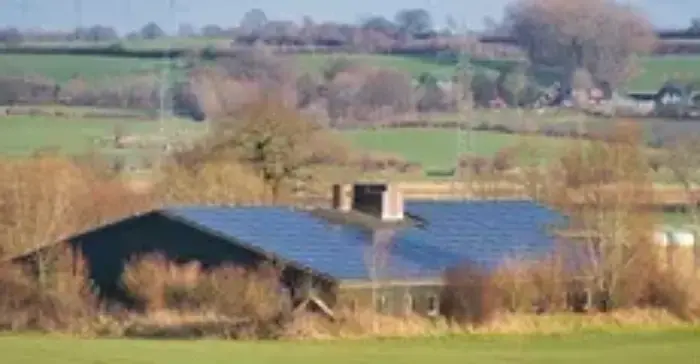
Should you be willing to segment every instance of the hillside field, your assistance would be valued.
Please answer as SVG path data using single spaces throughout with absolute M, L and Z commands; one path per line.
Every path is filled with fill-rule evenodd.
M 63 118 L 44 116 L 23 116 L 0 117 L 0 155 L 19 157 L 28 156 L 39 150 L 53 149 L 69 155 L 77 155 L 92 151 L 110 160 L 119 160 L 128 166 L 141 167 L 159 153 L 164 141 L 169 135 L 171 140 L 194 135 L 202 131 L 202 126 L 192 121 L 180 119 L 166 119 L 162 138 L 160 131 L 160 123 L 155 120 L 146 120 L 107 118 Z M 135 142 L 120 149 L 115 148 L 109 141 L 117 131 L 131 137 Z
M 66 82 L 79 74 L 83 80 L 98 82 L 107 82 L 112 81 L 122 76 L 158 72 L 165 62 L 160 60 L 138 59 L 111 57 L 60 55 L 12 55 L 0 54 L 0 76 L 38 76 L 47 78 L 57 82 Z
M 0 76 L 39 75 L 64 83 L 78 73 L 87 80 L 108 80 L 129 74 L 150 73 L 161 69 L 164 65 L 163 61 L 150 59 L 135 59 L 111 57 L 59 55 L 10 55 L 0 54 Z M 437 58 L 415 57 L 392 55 L 345 55 L 306 54 L 293 56 L 299 71 L 320 72 L 329 60 L 340 57 L 346 57 L 368 65 L 391 67 L 407 72 L 416 77 L 422 73 L 429 72 L 440 78 L 449 78 L 452 74 L 455 66 Z M 700 56 L 663 56 L 642 58 L 639 62 L 639 71 L 624 88 L 631 90 L 656 90 L 667 78 L 700 78 Z M 507 66 L 511 62 L 506 60 L 474 60 L 474 68 L 493 73 Z M 543 83 L 549 83 L 556 75 L 556 70 L 534 69 L 535 77 Z M 176 72 L 182 72 L 176 67 Z
M 477 156 L 491 157 L 504 148 L 517 146 L 523 144 L 534 146 L 543 150 L 542 159 L 557 155 L 558 150 L 566 145 L 567 140 L 538 136 L 525 136 L 484 131 L 460 131 L 445 129 L 437 129 L 417 128 L 415 129 L 394 129 L 349 131 L 345 133 L 354 145 L 360 149 L 382 152 L 399 156 L 409 161 L 420 163 L 425 170 L 445 170 L 455 166 L 456 160 L 460 154 L 469 154 Z
M 688 56 L 670 56 L 648 57 L 641 58 L 638 62 L 638 72 L 624 87 L 629 90 L 656 90 L 669 78 L 700 78 L 700 56 L 692 55 Z M 452 74 L 454 66 L 443 62 L 437 58 L 415 57 L 387 55 L 346 55 L 345 57 L 359 62 L 377 66 L 388 66 L 397 68 L 416 76 L 424 72 L 428 72 L 440 77 L 445 78 Z M 320 69 L 328 60 L 339 57 L 338 55 L 326 55 L 320 54 L 312 55 L 307 54 L 297 56 L 298 62 L 303 69 L 309 70 Z M 505 60 L 473 60 L 475 68 L 483 70 L 496 72 L 508 66 L 512 62 Z M 550 82 L 556 72 L 552 70 L 535 70 L 535 77 L 545 83 Z
M 301 342 L 254 342 L 131 340 L 85 340 L 31 336 L 22 337 L 10 336 L 0 337 L 0 350 L 3 354 L 3 363 L 12 364 L 93 364 L 97 363 L 134 364 L 168 363 L 173 364 L 240 362 L 259 364 L 287 363 L 292 364 L 318 364 L 332 362 L 338 364 L 367 363 L 406 364 L 432 363 L 438 360 L 444 364 L 478 363 L 483 364 L 505 364 L 510 363 L 527 364 L 582 363 L 616 364 L 621 363 L 654 364 L 661 362 L 674 363 L 693 363 L 700 355 L 700 334 L 696 331 L 645 333 L 593 333 L 558 336 L 469 336 L 428 339 L 404 339 L 373 341 Z
M 555 152 L 557 147 L 565 145 L 565 141 L 546 137 L 524 136 L 486 131 L 465 131 L 459 132 L 454 129 L 411 128 L 407 129 L 366 129 L 343 131 L 342 135 L 348 138 L 352 145 L 360 150 L 382 152 L 395 155 L 407 160 L 420 163 L 427 169 L 442 169 L 454 166 L 456 156 L 460 153 L 467 153 L 487 157 L 492 156 L 501 149 L 525 143 L 538 146 L 552 147 L 551 152 Z M 112 137 L 118 128 L 123 134 L 145 137 L 157 137 L 160 129 L 159 123 L 155 120 L 122 119 L 118 118 L 85 118 L 19 115 L 0 117 L 0 154 L 22 156 L 43 148 L 57 148 L 67 153 L 81 153 L 95 146 L 94 141 Z M 202 124 L 182 119 L 168 119 L 166 123 L 166 134 L 197 132 L 203 129 Z M 496 113 L 482 112 L 473 116 L 475 123 L 508 123 L 514 116 L 510 111 Z M 567 116 L 542 116 L 542 120 L 553 122 Z M 457 151 L 458 143 L 462 147 Z M 456 117 L 451 115 L 452 121 Z

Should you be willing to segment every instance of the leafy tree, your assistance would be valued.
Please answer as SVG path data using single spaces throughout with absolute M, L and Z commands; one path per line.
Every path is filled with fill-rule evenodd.
M 144 39 L 150 40 L 160 38 L 166 35 L 162 28 L 158 24 L 154 22 L 150 22 L 140 29 L 140 36 Z
M 23 36 L 20 31 L 16 28 L 7 28 L 5 29 L 0 29 L 0 44 L 3 44 L 7 46 L 16 46 L 22 43 L 23 39 Z
M 396 24 L 382 16 L 372 16 L 364 21 L 361 25 L 362 29 L 374 31 L 382 33 L 391 36 L 395 35 L 398 31 L 398 27 Z
M 213 24 L 208 24 L 210 25 L 205 25 L 201 30 L 201 34 L 205 37 L 213 38 L 220 37 L 224 31 L 220 26 Z
M 423 72 L 418 79 L 419 85 L 418 89 L 417 104 L 416 106 L 419 112 L 435 111 L 444 109 L 446 96 L 444 91 L 440 88 L 438 80 L 435 76 L 427 72 Z
M 524 65 L 516 65 L 510 69 L 502 71 L 497 82 L 500 93 L 509 105 L 517 107 L 521 106 L 524 98 L 526 89 L 528 86 L 528 78 L 526 73 L 526 69 Z
M 426 33 L 433 29 L 433 23 L 431 15 L 427 10 L 418 8 L 414 9 L 405 9 L 398 12 L 395 17 L 395 22 L 402 33 L 413 36 Z
M 471 83 L 471 87 L 475 104 L 479 106 L 485 107 L 498 96 L 498 87 L 496 81 L 483 72 L 476 72 L 472 78 Z
M 265 13 L 261 9 L 252 9 L 245 13 L 241 21 L 239 26 L 244 33 L 256 33 L 262 30 L 268 23 L 268 19 Z
M 99 25 L 95 25 L 88 28 L 77 28 L 73 33 L 72 38 L 75 40 L 87 41 L 92 42 L 110 42 L 118 40 L 119 36 L 114 28 Z
M 691 21 L 691 26 L 689 27 L 689 31 L 694 34 L 700 34 L 700 18 L 693 18 Z
M 178 26 L 178 36 L 181 37 L 192 37 L 197 35 L 197 33 L 193 25 L 188 23 L 183 23 Z

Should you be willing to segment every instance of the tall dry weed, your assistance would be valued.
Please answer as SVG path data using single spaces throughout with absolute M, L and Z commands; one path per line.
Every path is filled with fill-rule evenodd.
M 221 267 L 206 271 L 197 263 L 179 264 L 170 261 L 159 255 L 150 255 L 144 257 L 136 258 L 128 264 L 122 277 L 122 281 L 126 289 L 148 312 L 153 313 L 165 310 L 172 310 L 190 312 L 206 312 L 229 318 L 243 318 L 258 321 L 269 321 L 280 315 L 283 308 L 279 274 L 276 269 L 264 266 L 251 270 L 230 266 Z

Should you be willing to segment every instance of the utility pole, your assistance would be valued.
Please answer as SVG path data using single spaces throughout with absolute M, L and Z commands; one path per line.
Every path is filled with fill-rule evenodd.
M 170 138 L 166 133 L 165 127 L 166 121 L 166 99 L 168 95 L 168 90 L 170 86 L 170 69 L 172 65 L 172 59 L 170 55 L 170 52 L 172 48 L 170 42 L 166 42 L 166 46 L 163 55 L 163 66 L 161 69 L 161 77 L 159 93 L 159 132 L 162 143 L 162 154 L 160 159 L 164 158 L 171 150 Z M 175 10 L 176 0 L 169 0 L 169 13 L 172 20 L 176 23 Z
M 464 180 L 469 178 L 468 171 L 463 171 L 461 167 L 461 156 L 465 149 L 471 149 L 472 143 L 472 136 L 470 124 L 471 115 L 470 111 L 471 107 L 471 101 L 467 99 L 472 96 L 468 91 L 470 75 L 467 74 L 471 69 L 464 41 L 467 37 L 467 30 L 465 22 L 463 20 L 459 26 L 453 25 L 452 31 L 464 39 L 460 39 L 457 57 L 457 67 L 456 71 L 457 77 L 453 80 L 452 85 L 453 91 L 456 95 L 456 103 L 458 116 L 456 124 L 457 126 L 455 133 L 456 138 L 455 149 L 455 163 L 452 181 L 452 186 L 453 194 L 459 193 L 459 197 L 465 198 L 465 193 L 464 186 L 468 184 Z M 464 128 L 466 132 L 466 139 L 462 132 Z

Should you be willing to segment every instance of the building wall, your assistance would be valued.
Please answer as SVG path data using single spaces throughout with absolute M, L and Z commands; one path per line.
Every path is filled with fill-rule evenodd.
M 338 303 L 337 308 L 353 310 L 354 309 L 363 309 L 376 310 L 379 312 L 394 315 L 403 315 L 408 313 L 412 313 L 429 316 L 439 313 L 440 297 L 442 290 L 442 286 L 438 285 L 424 284 L 387 284 L 383 285 L 379 284 L 374 290 L 370 285 L 343 287 L 342 284 L 338 290 Z
M 146 215 L 135 217 L 74 238 L 71 242 L 78 252 L 82 253 L 90 271 L 90 277 L 101 294 L 107 298 L 128 302 L 128 297 L 121 287 L 121 276 L 128 261 L 134 257 L 157 253 L 174 262 L 181 263 L 199 261 L 205 269 L 213 268 L 224 265 L 234 265 L 248 267 L 253 267 L 268 260 L 267 257 L 233 243 L 226 239 L 197 229 L 158 213 L 151 213 Z M 293 287 L 307 274 L 288 267 L 283 273 L 283 282 Z M 330 304 L 334 303 L 329 284 L 312 276 L 313 284 L 324 284 L 323 298 Z

